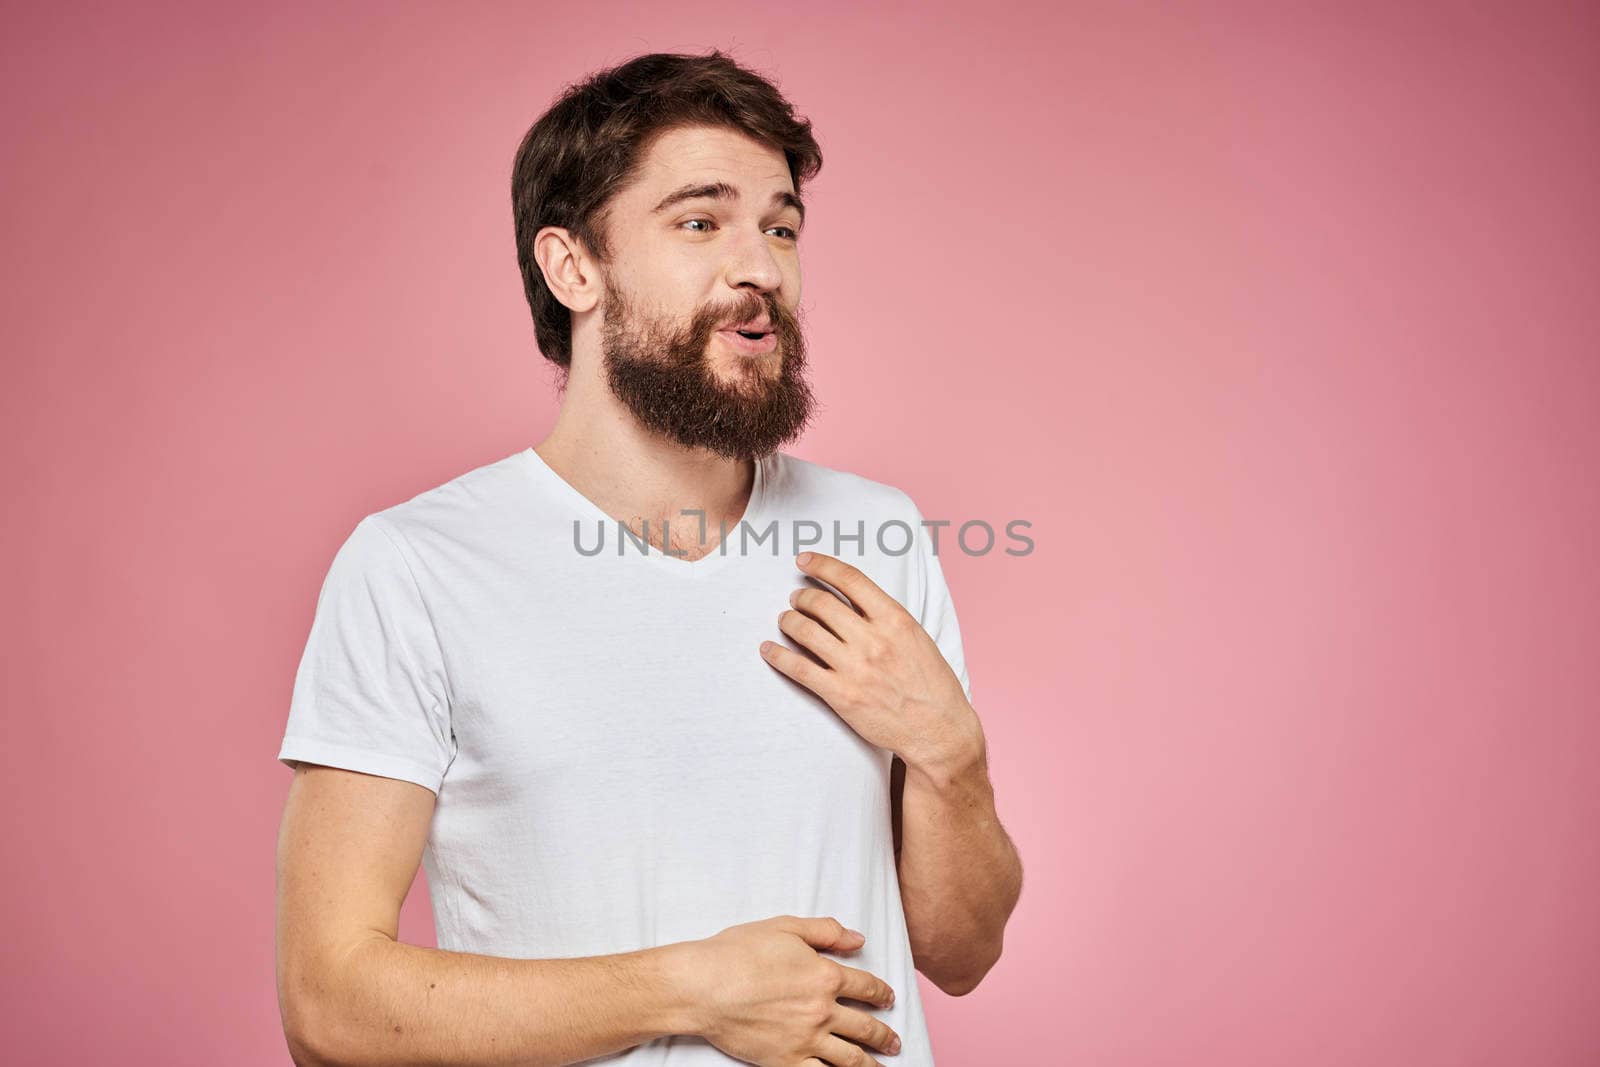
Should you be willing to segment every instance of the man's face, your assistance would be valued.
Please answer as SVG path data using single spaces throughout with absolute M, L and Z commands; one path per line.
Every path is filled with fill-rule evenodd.
M 789 172 L 782 154 L 729 129 L 693 127 L 666 132 L 650 147 L 638 181 L 612 199 L 608 225 L 614 260 L 603 267 L 602 350 L 609 387 L 642 424 L 683 444 L 742 459 L 765 455 L 798 435 L 809 421 L 814 401 L 805 376 L 804 339 L 797 311 L 800 285 L 797 239 L 802 221 Z M 682 191 L 723 182 L 731 195 L 678 196 Z M 766 336 L 747 342 L 733 328 L 744 323 Z

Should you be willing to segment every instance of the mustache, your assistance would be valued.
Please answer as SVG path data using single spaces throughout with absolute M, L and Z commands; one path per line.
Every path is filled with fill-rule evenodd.
M 746 298 L 729 307 L 708 309 L 700 316 L 702 323 L 708 324 L 705 331 L 728 328 L 755 318 L 766 317 L 774 332 L 783 332 L 791 323 L 793 316 L 772 296 L 765 294 L 749 293 Z

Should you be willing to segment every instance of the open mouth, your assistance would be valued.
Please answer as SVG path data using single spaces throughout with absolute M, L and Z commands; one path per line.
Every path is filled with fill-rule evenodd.
M 762 353 L 774 351 L 776 347 L 776 336 L 772 331 L 761 332 L 749 330 L 725 329 L 717 331 L 735 350 L 746 353 Z

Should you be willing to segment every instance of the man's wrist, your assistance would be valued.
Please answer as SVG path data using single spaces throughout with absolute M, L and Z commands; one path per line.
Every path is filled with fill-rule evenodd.
M 900 754 L 909 773 L 941 788 L 975 773 L 987 771 L 987 748 L 986 739 L 976 713 L 970 712 L 966 715 L 953 718 L 948 731 L 914 752 Z
M 705 1032 L 705 1007 L 697 971 L 693 964 L 694 941 L 682 941 L 668 944 L 645 950 L 651 982 L 660 991 L 659 1008 L 654 1025 L 664 1034 L 703 1036 Z

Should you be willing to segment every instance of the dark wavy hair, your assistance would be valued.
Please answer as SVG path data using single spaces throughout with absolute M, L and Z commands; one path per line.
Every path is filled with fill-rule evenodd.
M 517 257 L 541 352 L 566 372 L 571 361 L 571 314 L 549 289 L 533 255 L 534 236 L 545 226 L 565 227 L 601 262 L 610 264 L 612 251 L 607 233 L 607 202 L 634 179 L 638 166 L 656 137 L 670 129 L 693 125 L 725 126 L 784 152 L 796 192 L 821 169 L 822 157 L 808 120 L 799 116 L 773 83 L 716 49 L 704 56 L 664 53 L 642 55 L 569 86 L 525 134 L 518 148 L 512 170 L 512 199 Z

